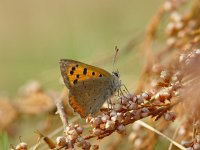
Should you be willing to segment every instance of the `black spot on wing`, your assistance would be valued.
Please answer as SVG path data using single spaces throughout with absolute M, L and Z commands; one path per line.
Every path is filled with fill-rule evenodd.
M 87 73 L 87 68 L 84 68 L 83 73 L 85 76 Z
M 70 72 L 70 75 L 73 75 L 74 73 L 74 71 L 72 69 Z
M 75 67 L 72 67 L 72 71 L 76 70 L 75 69 Z
M 73 82 L 74 86 L 78 81 L 76 78 Z

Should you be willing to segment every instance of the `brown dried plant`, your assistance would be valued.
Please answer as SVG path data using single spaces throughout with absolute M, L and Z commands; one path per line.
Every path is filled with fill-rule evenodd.
M 52 149 L 73 149 L 77 147 L 88 150 L 91 149 L 99 149 L 100 145 L 92 144 L 91 139 L 102 139 L 107 137 L 116 132 L 120 134 L 116 142 L 111 142 L 109 149 L 115 149 L 121 142 L 125 138 L 129 140 L 125 141 L 132 143 L 130 149 L 153 149 L 158 140 L 159 136 L 168 131 L 169 135 L 165 136 L 170 142 L 169 149 L 200 149 L 200 104 L 199 100 L 200 94 L 200 11 L 200 0 L 186 1 L 188 0 L 166 0 L 158 11 L 153 17 L 148 26 L 141 48 L 141 54 L 145 62 L 144 68 L 139 80 L 138 86 L 135 94 L 125 93 L 117 98 L 112 104 L 112 109 L 101 109 L 98 115 L 94 117 L 90 116 L 86 118 L 86 123 L 91 126 L 90 131 L 85 131 L 81 124 L 71 122 L 68 118 L 72 116 L 72 112 L 66 112 L 66 105 L 62 104 L 66 101 L 67 93 L 65 90 L 61 92 L 61 98 L 56 93 L 50 94 L 40 90 L 32 92 L 39 94 L 40 99 L 46 99 L 54 101 L 57 107 L 57 112 L 60 116 L 64 127 L 64 135 L 58 136 L 55 142 L 39 132 L 39 139 L 44 139 L 47 145 Z M 148 118 L 147 123 L 154 127 L 157 123 L 156 131 L 145 130 L 141 125 L 133 125 L 133 128 L 128 132 L 126 132 L 126 126 L 144 118 Z M 165 43 L 162 45 L 162 49 L 158 51 L 154 46 L 159 35 L 166 35 Z M 168 21 L 164 31 L 159 29 L 165 17 Z M 189 9 L 180 11 L 179 8 L 188 3 L 192 3 Z M 28 149 L 26 144 L 21 144 L 14 149 Z M 177 129 L 172 127 L 173 121 L 179 122 Z M 48 109 L 54 110 L 53 106 L 49 104 Z M 17 104 L 18 112 L 22 112 L 23 108 L 19 108 Z M 139 136 L 139 132 L 145 133 L 145 136 Z M 29 99 L 35 98 L 33 94 Z M 37 150 L 38 144 L 35 148 Z

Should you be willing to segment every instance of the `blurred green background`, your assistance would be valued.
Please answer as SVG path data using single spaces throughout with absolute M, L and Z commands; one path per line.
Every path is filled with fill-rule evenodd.
M 142 70 L 143 58 L 140 54 L 140 46 L 147 24 L 155 13 L 163 1 L 155 0 L 150 1 L 144 0 L 108 0 L 102 0 L 98 1 L 90 0 L 62 0 L 58 1 L 54 0 L 19 0 L 15 1 L 7 0 L 0 0 L 0 89 L 0 96 L 4 95 L 9 96 L 16 97 L 18 91 L 21 86 L 28 81 L 33 79 L 38 80 L 48 89 L 61 91 L 62 85 L 58 82 L 61 76 L 58 61 L 62 58 L 74 59 L 103 68 L 111 72 L 113 63 L 114 49 L 116 45 L 121 50 L 118 55 L 116 65 L 120 72 L 123 83 L 127 86 L 130 91 L 133 91 L 139 77 L 140 71 Z M 36 136 L 32 133 L 36 130 L 35 122 L 39 122 L 40 116 L 35 117 L 31 117 L 31 121 L 23 121 L 23 118 L 18 122 L 22 129 L 20 132 L 24 139 L 30 136 Z M 132 40 L 138 42 L 134 47 L 129 49 L 125 53 L 123 50 Z M 6 144 L 3 145 L 9 146 L 8 138 L 6 134 L 2 134 L 2 139 Z M 12 143 L 19 143 L 18 136 L 12 138 Z M 35 140 L 29 140 L 31 141 L 35 143 Z
M 24 84 L 27 80 L 33 79 L 37 79 L 44 85 L 49 88 L 58 90 L 62 88 L 58 81 L 59 81 L 60 74 L 58 62 L 60 58 L 68 58 L 82 61 L 86 63 L 93 64 L 106 69 L 112 72 L 112 57 L 114 54 L 114 48 L 116 45 L 120 49 L 126 46 L 131 39 L 144 33 L 146 27 L 150 19 L 159 7 L 162 1 L 155 0 L 151 1 L 143 0 L 109 0 L 111 1 L 103 0 L 98 1 L 90 0 L 62 0 L 58 1 L 52 0 L 36 0 L 32 1 L 28 0 L 19 0 L 15 1 L 7 0 L 0 0 L 0 56 L 0 88 L 1 94 L 15 95 L 19 87 Z M 123 81 L 129 88 L 133 88 L 136 84 L 135 79 L 137 79 L 142 65 L 142 57 L 138 56 L 140 46 L 136 46 L 128 55 L 118 55 L 117 66 L 118 67 Z M 109 61 L 106 63 L 100 60 L 109 57 Z

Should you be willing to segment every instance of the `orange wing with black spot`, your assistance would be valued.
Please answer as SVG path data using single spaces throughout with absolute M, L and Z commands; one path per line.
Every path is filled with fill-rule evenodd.
M 62 76 L 67 87 L 70 89 L 70 87 L 74 86 L 77 82 L 93 78 L 107 77 L 111 75 L 110 73 L 100 68 L 90 65 L 80 62 L 73 60 L 65 59 L 61 59 L 60 62 L 60 67 Z
M 113 76 L 108 72 L 100 68 L 85 64 L 85 63 L 80 62 L 72 60 L 65 59 L 61 59 L 63 60 L 60 60 L 60 67 L 62 76 L 66 85 L 69 89 L 69 103 L 75 111 L 79 113 L 81 117 L 85 117 L 89 114 L 94 114 L 98 111 L 109 95 L 104 91 L 110 87 L 110 80 Z

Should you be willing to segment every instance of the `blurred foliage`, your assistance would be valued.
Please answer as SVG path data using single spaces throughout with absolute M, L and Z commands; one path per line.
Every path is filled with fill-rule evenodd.
M 114 54 L 114 48 L 116 45 L 120 48 L 126 45 L 129 39 L 144 31 L 146 25 L 157 8 L 162 1 L 155 0 L 155 1 L 138 0 L 132 1 L 125 0 L 125 1 L 113 0 L 109 1 L 91 1 L 93 0 L 83 1 L 80 0 L 76 1 L 56 1 L 52 0 L 40 1 L 39 0 L 33 1 L 20 0 L 16 1 L 6 1 L 0 0 L 0 18 L 1 22 L 0 27 L 0 69 L 1 76 L 0 81 L 0 91 L 4 94 L 13 94 L 17 92 L 18 87 L 28 80 L 31 79 L 38 79 L 47 86 L 56 89 L 60 89 L 58 82 L 60 75 L 58 60 L 61 58 L 69 58 L 91 63 L 95 60 Z M 136 48 L 131 55 L 122 58 L 119 54 L 118 65 L 122 79 L 126 82 L 128 77 L 137 77 L 139 63 L 137 58 L 133 57 L 137 52 Z M 105 67 L 111 71 L 112 63 L 112 58 L 108 64 L 102 64 L 103 62 L 99 63 L 98 66 Z M 131 70 L 122 66 L 126 65 L 130 65 L 135 69 Z M 134 84 L 129 87 L 134 87 Z
M 0 131 L 0 149 L 3 150 L 8 150 L 10 146 L 10 145 L 7 133 L 3 131 Z

